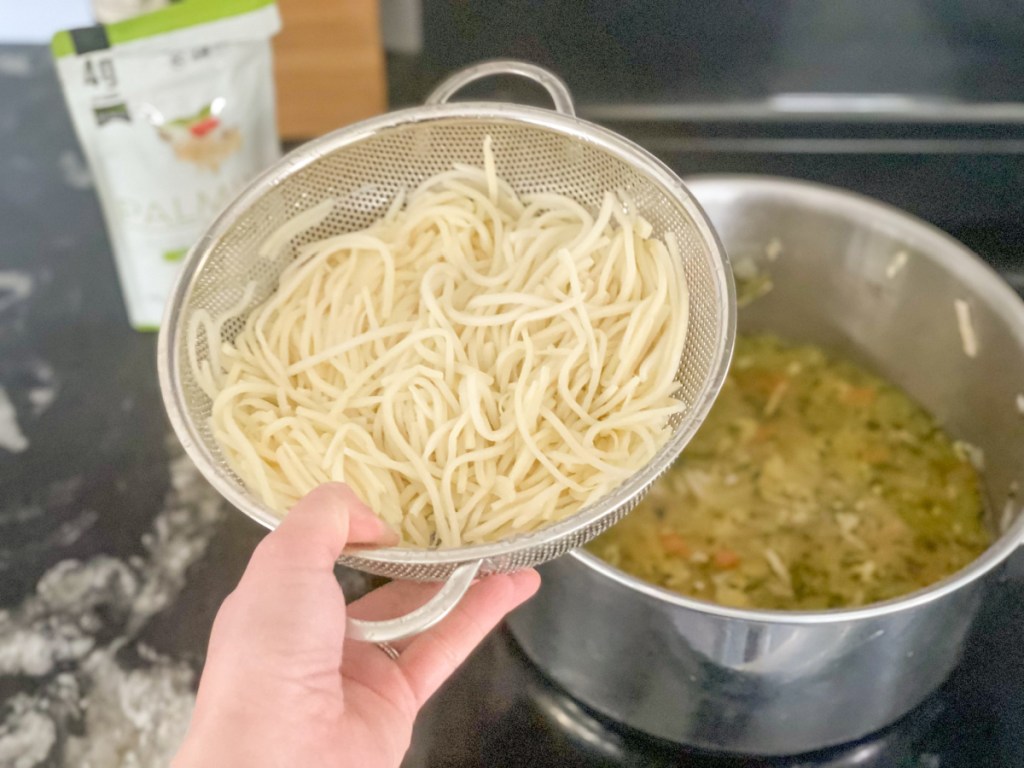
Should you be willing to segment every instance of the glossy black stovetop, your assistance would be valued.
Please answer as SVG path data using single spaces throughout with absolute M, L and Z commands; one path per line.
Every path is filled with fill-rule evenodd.
M 527 658 L 505 628 L 492 635 L 451 682 L 430 702 L 419 723 L 405 768 L 433 766 L 566 766 L 734 768 L 1010 768 L 1024 766 L 1024 643 L 1024 582 L 1004 575 L 995 577 L 991 593 L 967 646 L 964 662 L 941 689 L 900 721 L 859 741 L 810 754 L 775 759 L 711 754 L 668 743 L 619 726 L 590 711 L 546 678 Z

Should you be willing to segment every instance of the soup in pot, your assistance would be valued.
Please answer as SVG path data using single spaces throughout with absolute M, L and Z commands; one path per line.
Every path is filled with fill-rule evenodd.
M 735 607 L 787 610 L 814 610 L 858 606 L 893 598 L 929 585 L 969 564 L 992 540 L 984 524 L 981 486 L 967 446 L 953 441 L 921 406 L 898 388 L 849 361 L 837 358 L 814 346 L 789 344 L 770 335 L 739 337 L 730 374 L 708 418 L 680 460 L 657 483 L 635 511 L 588 546 L 594 554 L 634 576 L 689 596 Z

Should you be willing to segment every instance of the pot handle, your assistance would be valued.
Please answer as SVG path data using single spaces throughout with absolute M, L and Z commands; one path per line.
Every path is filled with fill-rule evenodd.
M 564 115 L 575 116 L 575 111 L 571 94 L 566 84 L 553 73 L 539 66 L 524 61 L 499 59 L 479 63 L 457 71 L 439 84 L 426 99 L 425 104 L 430 105 L 444 104 L 458 91 L 466 85 L 482 78 L 500 75 L 517 75 L 533 81 L 545 88 L 551 97 L 556 111 Z
M 424 605 L 405 615 L 392 619 L 376 621 L 369 621 L 347 618 L 346 638 L 364 642 L 381 643 L 395 641 L 416 635 L 432 627 L 450 613 L 469 589 L 483 562 L 478 560 L 458 566 L 452 573 L 439 592 Z

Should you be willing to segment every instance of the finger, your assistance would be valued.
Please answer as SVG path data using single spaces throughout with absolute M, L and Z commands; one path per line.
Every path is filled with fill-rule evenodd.
M 392 644 L 402 652 L 396 663 L 420 707 L 506 614 L 534 594 L 540 583 L 539 575 L 532 569 L 511 574 L 488 577 L 474 584 L 450 614 L 430 630 L 409 640 Z M 439 586 L 405 582 L 394 582 L 373 592 L 349 606 L 350 614 L 365 619 L 392 618 L 420 606 L 438 590 Z M 376 669 L 389 660 L 380 649 L 366 644 L 350 643 L 346 651 L 346 661 L 366 661 Z
M 378 621 L 396 618 L 424 605 L 435 596 L 443 586 L 443 583 L 431 582 L 392 581 L 348 605 L 348 615 L 353 618 L 368 621 Z M 402 650 L 411 643 L 412 638 L 390 642 L 395 649 Z
M 412 721 L 420 707 L 421 702 L 407 681 L 404 673 L 390 657 L 374 643 L 348 640 L 345 644 L 343 655 L 344 660 L 343 671 L 346 678 L 371 690 L 377 695 L 391 702 Z M 401 581 L 396 581 L 379 588 L 348 606 L 348 615 L 360 620 L 376 621 L 394 618 L 406 614 L 428 602 L 442 588 L 443 584 Z M 412 643 L 412 637 L 401 640 L 393 641 L 389 644 L 401 653 Z
M 435 627 L 412 641 L 399 658 L 399 662 L 411 687 L 422 705 L 466 658 L 492 629 L 512 610 L 531 597 L 540 586 L 540 575 L 532 568 L 511 574 L 486 578 L 474 585 L 451 613 Z

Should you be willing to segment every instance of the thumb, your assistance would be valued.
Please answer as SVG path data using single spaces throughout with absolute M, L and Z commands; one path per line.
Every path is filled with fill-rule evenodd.
M 392 545 L 399 541 L 395 533 L 359 499 L 350 487 L 342 483 L 328 483 L 316 488 L 302 499 L 291 509 L 277 529 L 265 537 L 254 553 L 249 571 L 256 565 L 262 571 L 292 570 L 309 568 L 319 570 L 331 569 L 347 544 L 369 544 Z
M 338 556 L 349 543 L 395 544 L 398 537 L 363 504 L 347 485 L 332 483 L 317 488 L 295 505 L 276 530 L 268 534 L 256 548 L 238 585 L 219 611 L 211 634 L 210 652 L 215 655 L 222 649 L 246 645 L 254 655 L 322 640 L 327 646 L 340 645 L 344 634 L 344 602 L 333 569 Z
M 320 486 L 295 505 L 276 530 L 266 535 L 254 552 L 238 586 L 224 602 L 215 619 L 190 733 L 219 718 L 241 717 L 243 722 L 263 722 L 268 706 L 287 701 L 288 686 L 281 687 L 282 680 L 299 680 L 298 689 L 307 692 L 312 684 L 336 694 L 345 627 L 345 605 L 333 569 L 338 556 L 349 543 L 397 544 L 397 536 L 344 485 L 336 483 Z M 196 765 L 220 764 L 205 757 Z

